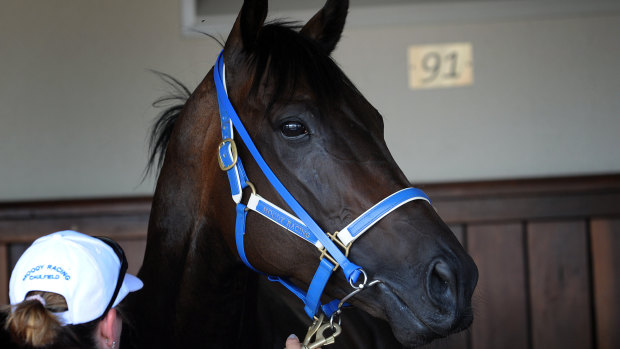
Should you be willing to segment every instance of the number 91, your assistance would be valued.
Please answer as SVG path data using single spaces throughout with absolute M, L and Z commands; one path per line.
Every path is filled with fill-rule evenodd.
M 442 70 L 442 65 L 443 61 L 449 65 L 448 72 L 444 77 L 450 79 L 454 79 L 458 78 L 458 74 L 456 70 L 457 64 L 457 54 L 454 52 L 446 55 L 443 60 L 441 55 L 437 52 L 428 52 L 422 57 L 421 62 L 421 69 L 428 75 L 421 81 L 425 83 L 430 83 L 436 80 Z

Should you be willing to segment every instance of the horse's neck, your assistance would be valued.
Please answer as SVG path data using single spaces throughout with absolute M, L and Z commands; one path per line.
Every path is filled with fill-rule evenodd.
M 229 348 L 242 347 L 247 343 L 237 346 L 236 342 L 244 339 L 241 333 L 248 332 L 246 319 L 253 316 L 256 288 L 255 281 L 257 276 L 237 260 L 221 237 L 218 220 L 234 219 L 229 217 L 204 216 L 202 208 L 190 206 L 188 202 L 169 201 L 162 205 L 157 204 L 161 198 L 155 197 L 144 264 L 139 274 L 145 285 L 141 293 L 135 321 L 140 333 L 162 333 L 162 337 L 142 338 L 140 347 L 198 347 Z
M 166 160 L 161 170 L 153 201 L 145 256 L 139 276 L 144 282 L 144 288 L 127 299 L 127 311 L 135 329 L 134 345 L 141 348 L 186 347 L 240 347 L 249 343 L 238 343 L 241 333 L 246 331 L 255 307 L 255 275 L 241 264 L 222 238 L 222 231 L 234 230 L 234 211 L 226 200 L 231 200 L 225 176 L 221 174 L 215 157 L 219 135 L 219 120 L 211 75 L 210 73 L 188 101 L 177 121 L 166 151 Z
M 162 257 L 162 261 L 156 268 L 146 267 L 139 273 L 145 284 L 141 297 L 146 306 L 141 308 L 142 317 L 134 319 L 138 334 L 143 336 L 137 340 L 141 348 L 187 347 L 214 348 L 239 348 L 250 347 L 246 334 L 251 334 L 255 309 L 256 275 L 239 263 L 234 263 L 217 251 L 227 246 L 216 246 L 201 250 L 198 246 L 215 243 L 209 237 L 205 239 L 197 239 L 189 244 L 186 258 L 182 258 L 175 252 L 172 258 Z M 214 234 L 203 230 L 200 234 Z

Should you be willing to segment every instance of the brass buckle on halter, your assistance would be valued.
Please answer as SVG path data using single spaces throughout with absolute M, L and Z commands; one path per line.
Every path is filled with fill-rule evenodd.
M 350 248 L 352 244 L 351 243 L 348 245 L 344 245 L 337 237 L 338 232 L 337 231 L 332 234 L 332 233 L 327 232 L 327 234 L 330 238 L 333 241 L 343 249 L 344 249 L 344 253 L 345 257 L 348 257 Z M 322 260 L 323 258 L 327 258 L 331 263 L 335 265 L 333 269 L 331 270 L 335 271 L 338 269 L 339 265 L 335 259 L 330 255 L 329 254 L 325 246 L 323 248 L 319 250 L 321 253 L 319 260 Z
M 235 166 L 238 159 L 238 156 L 237 149 L 235 141 L 231 138 L 227 138 L 223 140 L 222 141 L 218 147 L 218 157 L 217 157 L 220 168 L 224 171 L 227 171 L 231 169 Z M 221 157 L 221 148 L 227 144 L 225 143 L 230 143 L 230 148 L 232 159 L 232 164 L 227 166 L 224 163 Z

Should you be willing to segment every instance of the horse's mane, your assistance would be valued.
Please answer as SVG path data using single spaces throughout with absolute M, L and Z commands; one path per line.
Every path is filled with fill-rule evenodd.
M 152 71 L 157 75 L 167 84 L 172 88 L 172 92 L 168 95 L 160 98 L 153 102 L 153 107 L 158 108 L 165 108 L 156 119 L 152 127 L 149 143 L 149 158 L 145 172 L 145 176 L 149 174 L 154 168 L 160 169 L 164 159 L 166 149 L 176 121 L 191 93 L 191 91 L 182 83 L 175 78 L 167 74 L 156 71 Z
M 308 89 L 314 93 L 318 109 L 324 111 L 339 99 L 343 91 L 348 90 L 360 96 L 362 95 L 319 43 L 298 33 L 300 26 L 292 22 L 286 22 L 278 21 L 269 23 L 262 27 L 254 46 L 250 48 L 248 63 L 254 67 L 254 78 L 250 93 L 256 97 L 261 85 L 265 81 L 275 87 L 274 92 L 266 103 L 270 109 L 276 101 L 289 99 L 301 82 L 305 83 Z M 191 93 L 181 82 L 167 74 L 156 72 L 173 90 L 173 94 L 157 99 L 153 104 L 154 107 L 168 107 L 157 117 L 152 129 L 149 144 L 149 158 L 146 174 L 150 173 L 156 165 L 158 171 L 163 163 L 167 146 L 176 121 Z M 170 102 L 179 102 L 171 106 Z

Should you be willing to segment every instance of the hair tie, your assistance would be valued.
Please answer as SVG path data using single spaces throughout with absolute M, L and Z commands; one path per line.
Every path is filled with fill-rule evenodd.
M 44 298 L 40 295 L 39 294 L 35 294 L 35 295 L 30 296 L 25 299 L 25 301 L 36 300 L 40 302 L 44 307 L 46 306 L 46 302 Z

